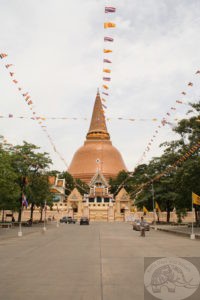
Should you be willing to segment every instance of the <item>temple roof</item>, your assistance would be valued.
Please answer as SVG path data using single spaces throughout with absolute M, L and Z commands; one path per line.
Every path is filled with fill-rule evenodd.
M 89 130 L 86 137 L 87 140 L 97 140 L 101 139 L 106 140 L 110 140 L 110 136 L 107 130 L 105 119 L 104 112 L 100 96 L 99 92 L 97 92 L 97 93 L 93 110 L 92 117 Z

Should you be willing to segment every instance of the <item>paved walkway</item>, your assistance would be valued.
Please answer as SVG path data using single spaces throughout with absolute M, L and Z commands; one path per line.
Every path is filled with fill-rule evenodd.
M 198 257 L 199 253 L 200 245 L 199 241 L 173 235 L 152 230 L 148 232 L 145 238 L 139 237 L 139 232 L 133 231 L 129 224 L 121 223 L 93 223 L 88 226 L 81 226 L 77 224 L 63 224 L 57 229 L 55 224 L 50 226 L 46 233 L 42 233 L 41 228 L 26 228 L 27 232 L 22 238 L 16 237 L 15 230 L 11 231 L 7 237 L 4 230 L 3 236 L 0 232 L 0 299 L 5 300 L 56 300 L 61 299 L 84 300 L 140 300 L 144 299 L 144 282 L 143 278 L 144 274 L 144 257 L 172 257 L 176 256 L 187 257 Z M 195 300 L 199 298 L 191 298 Z

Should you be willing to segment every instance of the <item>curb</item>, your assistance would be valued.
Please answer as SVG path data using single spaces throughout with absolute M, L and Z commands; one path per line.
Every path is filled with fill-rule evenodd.
M 162 231 L 169 233 L 170 233 L 182 236 L 190 237 L 191 233 L 189 233 L 178 231 L 174 231 L 169 229 L 161 228 L 157 227 L 157 230 Z M 200 241 L 200 234 L 195 234 L 195 239 L 199 239 Z M 153 229 L 155 229 L 155 227 L 150 227 Z

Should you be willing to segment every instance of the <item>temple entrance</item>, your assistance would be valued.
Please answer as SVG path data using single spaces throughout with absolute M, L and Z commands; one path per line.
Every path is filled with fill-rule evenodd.
M 78 207 L 77 203 L 73 203 L 72 206 L 73 213 L 78 213 Z

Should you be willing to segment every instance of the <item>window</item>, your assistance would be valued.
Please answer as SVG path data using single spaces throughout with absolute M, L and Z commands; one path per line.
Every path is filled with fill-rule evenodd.
M 109 203 L 110 198 L 109 200 L 109 198 L 104 198 L 104 202 L 107 203 Z
M 102 202 L 102 198 L 101 197 L 97 197 L 97 203 L 101 203 Z

